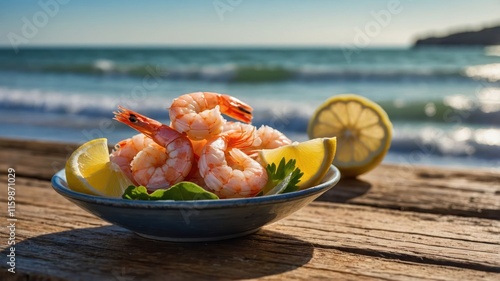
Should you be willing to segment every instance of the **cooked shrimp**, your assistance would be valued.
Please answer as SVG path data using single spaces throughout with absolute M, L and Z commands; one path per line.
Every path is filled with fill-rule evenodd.
M 209 141 L 204 147 L 198 163 L 200 173 L 204 179 L 207 189 L 215 193 L 221 198 L 253 197 L 259 193 L 266 184 L 268 179 L 266 171 L 263 166 L 233 145 L 238 146 L 248 142 L 251 137 L 241 135 L 239 132 L 235 134 L 225 134 Z
M 155 190 L 161 188 L 167 188 L 176 183 L 181 181 L 187 176 L 191 169 L 193 160 L 193 151 L 190 140 L 183 134 L 180 133 L 170 127 L 131 110 L 119 106 L 119 111 L 114 112 L 116 120 L 128 125 L 150 138 L 155 142 L 142 149 L 134 158 L 130 164 L 132 175 L 137 183 L 145 186 L 150 190 Z
M 169 108 L 169 112 L 172 128 L 182 133 L 186 133 L 188 137 L 194 140 L 199 140 L 208 139 L 221 133 L 225 120 L 221 115 L 224 114 L 237 120 L 248 123 L 251 122 L 253 109 L 248 105 L 237 99 L 228 95 L 208 92 L 194 92 L 196 93 L 185 94 L 175 99 Z
M 126 174 L 128 178 L 134 182 L 137 186 L 137 183 L 133 177 L 131 168 L 130 164 L 136 155 L 142 150 L 150 144 L 155 142 L 152 139 L 143 134 L 138 134 L 132 137 L 121 141 L 116 144 L 114 149 L 110 155 L 110 161 L 118 165 L 122 171 Z
M 282 146 L 287 145 L 293 142 L 281 132 L 271 127 L 263 125 L 255 132 L 261 141 L 260 145 L 255 148 L 258 149 L 270 149 L 277 148 Z
M 271 127 L 264 125 L 262 125 L 259 129 L 255 130 L 254 139 L 252 143 L 247 142 L 247 146 L 242 146 L 241 150 L 252 157 L 252 158 L 257 159 L 257 150 L 264 149 L 271 149 L 287 145 L 293 142 L 281 132 Z M 249 130 L 252 125 L 244 124 L 239 123 L 241 128 L 240 130 Z M 230 127 L 231 122 L 228 122 L 229 125 L 224 126 L 225 130 L 231 130 Z
M 223 126 L 223 130 L 221 135 L 226 135 L 231 137 L 227 138 L 230 142 L 229 147 L 238 148 L 243 149 L 251 147 L 257 147 L 261 145 L 261 140 L 256 133 L 257 133 L 257 129 L 252 125 L 239 122 L 228 122 Z
M 232 139 L 238 140 L 239 144 L 233 143 L 232 145 L 239 147 L 247 147 L 258 146 L 261 142 L 255 133 L 257 132 L 256 128 L 252 125 L 239 122 L 226 122 L 223 126 L 221 134 L 240 134 L 241 137 Z M 191 140 L 191 145 L 192 143 L 194 153 L 199 157 L 201 154 L 203 147 L 207 144 L 208 140 L 207 139 L 199 140 Z

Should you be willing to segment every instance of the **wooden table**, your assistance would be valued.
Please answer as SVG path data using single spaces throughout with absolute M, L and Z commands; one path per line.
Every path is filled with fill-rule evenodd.
M 75 206 L 53 190 L 49 181 L 54 172 L 63 167 L 68 154 L 75 149 L 76 145 L 0 139 L 0 166 L 2 225 L 1 232 L 0 280 L 142 280 L 268 279 L 279 280 L 301 279 L 354 280 L 500 280 L 500 174 L 486 170 L 452 170 L 406 166 L 384 165 L 356 180 L 342 181 L 319 199 L 288 218 L 265 227 L 255 234 L 243 238 L 209 243 L 171 243 L 146 240 L 124 229 L 109 224 Z M 10 252 L 7 242 L 10 233 L 6 226 L 8 167 L 16 170 L 15 274 L 8 272 L 7 256 Z

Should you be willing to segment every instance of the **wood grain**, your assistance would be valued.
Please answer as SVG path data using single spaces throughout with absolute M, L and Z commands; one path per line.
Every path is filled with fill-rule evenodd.
M 428 167 L 409 167 L 393 165 L 381 165 L 372 172 L 355 179 L 344 179 L 331 190 L 318 199 L 325 201 L 379 207 L 407 211 L 413 211 L 437 214 L 451 214 L 461 216 L 500 219 L 500 173 L 496 173 L 486 170 L 478 170 L 474 171 L 461 169 L 447 169 Z
M 6 244 L 8 232 L 5 226 L 6 188 L 0 189 L 0 203 L 2 210 L 0 268 L 0 280 L 206 280 L 223 279 L 306 280 L 316 279 L 339 280 L 500 280 L 500 174 L 486 170 L 475 171 L 383 165 L 356 180 L 344 180 L 313 203 L 286 219 L 265 227 L 256 234 L 237 239 L 208 243 L 170 243 L 147 240 L 117 226 L 113 226 L 86 212 L 59 195 L 51 188 L 49 180 L 56 171 L 63 167 L 66 159 L 78 145 L 0 139 L 0 182 L 7 182 L 7 167 L 16 168 L 16 208 L 18 219 L 16 226 L 16 275 L 7 272 L 4 258 L 8 252 Z

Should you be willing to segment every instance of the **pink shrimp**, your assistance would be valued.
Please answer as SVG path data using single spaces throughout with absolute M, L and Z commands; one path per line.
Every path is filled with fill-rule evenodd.
M 209 92 L 194 92 L 196 93 L 185 94 L 175 99 L 169 108 L 169 112 L 172 128 L 182 133 L 186 133 L 188 137 L 194 140 L 199 140 L 208 139 L 218 135 L 222 132 L 222 128 L 226 120 L 221 116 L 224 114 L 243 122 L 250 123 L 252 118 L 252 108 L 248 105 L 237 99 L 228 95 Z
M 257 130 L 254 125 L 237 122 L 228 122 L 224 124 L 223 129 L 221 135 L 228 135 L 232 141 L 231 146 L 242 149 L 250 147 L 257 147 L 261 145 L 261 140 L 257 134 Z
M 280 147 L 286 145 L 293 143 L 289 138 L 279 131 L 271 127 L 263 125 L 255 131 L 255 137 L 254 142 L 242 148 L 242 151 L 251 156 L 252 158 L 257 159 L 258 154 L 257 151 L 263 149 L 271 149 Z M 249 130 L 251 125 L 238 123 L 246 127 L 240 128 L 243 130 Z M 230 123 L 229 121 L 225 127 L 224 126 L 225 130 L 230 130 Z
M 180 133 L 170 127 L 131 110 L 119 106 L 119 111 L 114 112 L 116 120 L 130 126 L 150 138 L 155 142 L 147 146 L 138 153 L 130 163 L 132 176 L 137 183 L 146 186 L 150 191 L 162 188 L 167 188 L 176 183 L 181 181 L 187 176 L 191 169 L 193 160 L 193 151 L 190 140 L 183 134 Z
M 204 147 L 198 163 L 200 173 L 204 179 L 207 189 L 215 193 L 221 198 L 229 198 L 252 197 L 258 194 L 266 184 L 268 179 L 266 170 L 261 164 L 240 150 L 255 141 L 255 130 L 246 131 L 236 130 L 231 130 L 209 141 Z
M 120 168 L 127 176 L 131 180 L 137 185 L 137 183 L 132 175 L 132 172 L 130 164 L 136 155 L 142 150 L 149 145 L 155 142 L 150 138 L 142 134 L 138 134 L 132 137 L 121 141 L 116 144 L 114 149 L 110 155 L 110 161 L 117 164 Z
M 256 149 L 271 149 L 291 144 L 293 142 L 281 132 L 271 127 L 264 125 L 262 125 L 257 131 L 256 133 L 260 140 L 261 140 L 261 144 L 254 148 Z

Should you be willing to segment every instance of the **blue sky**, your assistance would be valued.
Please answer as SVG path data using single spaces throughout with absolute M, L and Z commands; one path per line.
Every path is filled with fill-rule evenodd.
M 500 23 L 500 0 L 457 0 L 453 1 L 409 0 L 344 0 L 340 1 L 258 0 L 159 1 L 145 0 L 141 1 L 95 0 L 1 0 L 0 5 L 0 45 L 9 46 L 15 41 L 24 46 L 35 45 L 195 45 L 199 46 L 214 45 L 220 46 L 297 45 L 337 46 L 354 44 L 357 39 L 370 46 L 409 46 L 417 36 L 433 31 L 438 33 L 470 26 L 478 27 Z M 47 3 L 50 8 L 48 13 L 39 3 Z M 375 15 L 383 15 L 382 20 Z M 392 11 L 387 5 L 393 5 Z

